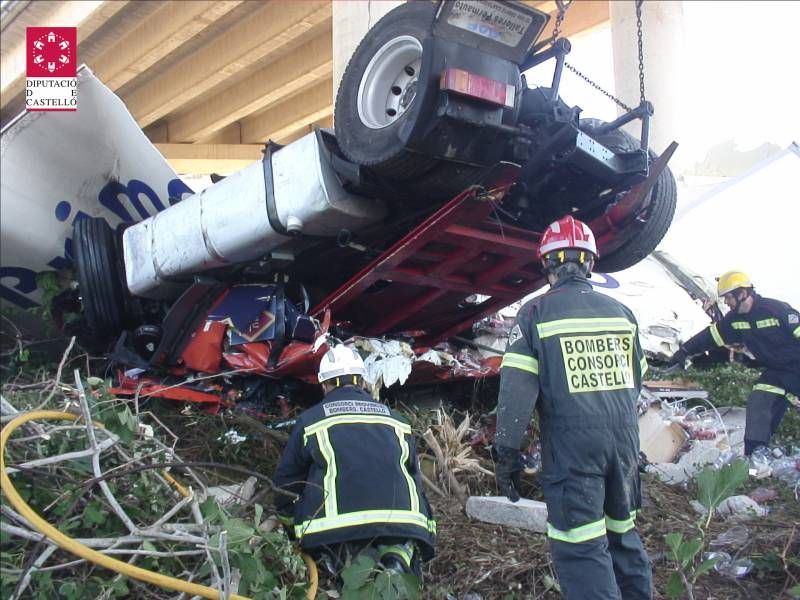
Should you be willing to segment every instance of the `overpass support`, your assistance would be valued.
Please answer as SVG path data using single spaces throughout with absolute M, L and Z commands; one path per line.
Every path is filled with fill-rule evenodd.
M 658 153 L 662 152 L 672 140 L 681 141 L 682 135 L 684 100 L 689 92 L 683 88 L 684 40 L 683 2 L 679 0 L 647 0 L 642 6 L 645 84 L 646 97 L 654 104 L 655 114 L 651 122 L 650 145 Z M 632 107 L 638 106 L 640 97 L 638 67 L 637 34 L 635 1 L 610 1 L 610 14 L 616 94 L 622 101 Z M 679 148 L 669 165 L 677 175 L 681 170 L 681 152 Z M 632 132 L 638 136 L 637 122 L 628 126 Z
M 342 76 L 352 54 L 369 29 L 382 17 L 392 9 L 402 3 L 402 0 L 336 0 L 332 2 L 333 12 L 333 82 L 332 91 L 334 102 Z

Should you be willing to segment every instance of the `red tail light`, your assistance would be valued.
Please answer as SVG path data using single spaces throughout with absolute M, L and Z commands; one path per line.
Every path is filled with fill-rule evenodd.
M 513 108 L 515 97 L 515 89 L 513 85 L 508 84 L 471 73 L 462 69 L 450 68 L 441 73 L 440 88 L 445 91 L 449 91 L 481 100 L 501 106 Z

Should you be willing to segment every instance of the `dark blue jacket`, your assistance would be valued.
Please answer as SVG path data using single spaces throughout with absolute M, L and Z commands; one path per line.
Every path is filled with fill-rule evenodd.
M 296 503 L 284 495 L 277 495 L 276 506 L 279 512 L 294 518 L 296 536 L 304 549 L 346 542 L 379 538 L 395 538 L 416 540 L 425 560 L 432 556 L 435 524 L 421 481 L 415 443 L 409 424 L 397 412 L 374 400 L 361 388 L 346 386 L 331 391 L 322 402 L 301 414 L 292 432 L 275 474 L 275 484 L 300 495 Z
M 800 313 L 784 302 L 755 295 L 755 300 L 750 312 L 742 314 L 731 311 L 721 320 L 709 326 L 686 342 L 683 347 L 689 355 L 695 355 L 715 347 L 734 344 L 743 344 L 752 353 L 759 365 L 771 369 L 800 375 Z

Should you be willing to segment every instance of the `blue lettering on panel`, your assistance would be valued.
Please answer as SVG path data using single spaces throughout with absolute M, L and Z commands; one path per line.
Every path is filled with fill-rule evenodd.
M 620 284 L 615 278 L 608 274 L 595 272 L 591 281 L 591 283 L 593 286 L 605 288 L 610 289 L 615 289 L 620 287 Z M 602 278 L 602 281 L 597 281 L 593 278 Z
M 165 208 L 165 204 L 151 187 L 141 180 L 131 179 L 126 185 L 118 181 L 112 181 L 106 184 L 97 195 L 98 203 L 113 213 L 123 222 L 132 223 L 149 217 Z M 0 283 L 0 298 L 26 309 L 39 304 L 24 295 L 36 291 L 36 271 L 22 267 L 2 266 L 0 270 L 0 278 L 12 278 L 16 281 L 10 287 Z M 63 256 L 57 256 L 48 261 L 47 265 L 55 270 L 73 268 L 73 241 L 71 237 L 67 237 L 64 242 Z M 72 215 L 71 223 L 91 216 L 79 209 L 72 216 L 73 208 L 69 201 L 63 200 L 54 207 L 54 216 L 58 222 L 67 222 Z M 182 200 L 184 196 L 194 194 L 193 190 L 178 177 L 169 181 L 167 188 L 168 204 L 174 204 Z M 137 214 L 133 214 L 122 201 L 121 196 L 126 197 Z M 148 207 L 142 201 L 142 195 L 150 202 Z
M 148 218 L 154 212 L 159 212 L 165 208 L 159 197 L 149 185 L 139 180 L 131 179 L 127 186 L 117 181 L 110 182 L 103 187 L 98 196 L 99 203 L 119 217 L 123 222 L 134 222 L 138 220 Z M 138 217 L 131 214 L 121 201 L 120 196 L 126 196 L 135 210 L 139 213 Z M 151 211 L 143 205 L 140 199 L 140 195 L 146 196 L 155 210 Z
M 23 295 L 35 291 L 36 287 L 36 273 L 32 270 L 20 267 L 16 267 L 0 266 L 0 298 L 10 302 L 24 309 L 32 308 L 38 306 L 36 302 Z M 9 287 L 2 283 L 7 278 L 12 278 L 15 282 Z
M 170 204 L 174 204 L 182 200 L 184 195 L 192 195 L 194 192 L 187 184 L 180 179 L 172 179 L 168 184 L 167 192 L 168 194 L 168 200 Z

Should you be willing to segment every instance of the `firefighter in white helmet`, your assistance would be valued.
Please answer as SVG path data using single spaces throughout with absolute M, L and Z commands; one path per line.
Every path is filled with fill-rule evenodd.
M 322 401 L 299 416 L 273 478 L 276 485 L 299 496 L 297 501 L 278 493 L 275 504 L 285 523 L 289 520 L 302 548 L 334 572 L 339 572 L 347 560 L 360 553 L 369 553 L 388 568 L 420 575 L 420 562 L 432 558 L 436 524 L 422 486 L 414 438 L 408 422 L 396 412 L 372 398 L 363 388 L 364 364 L 356 350 L 340 343 L 332 347 L 321 359 L 318 377 L 325 395 Z

